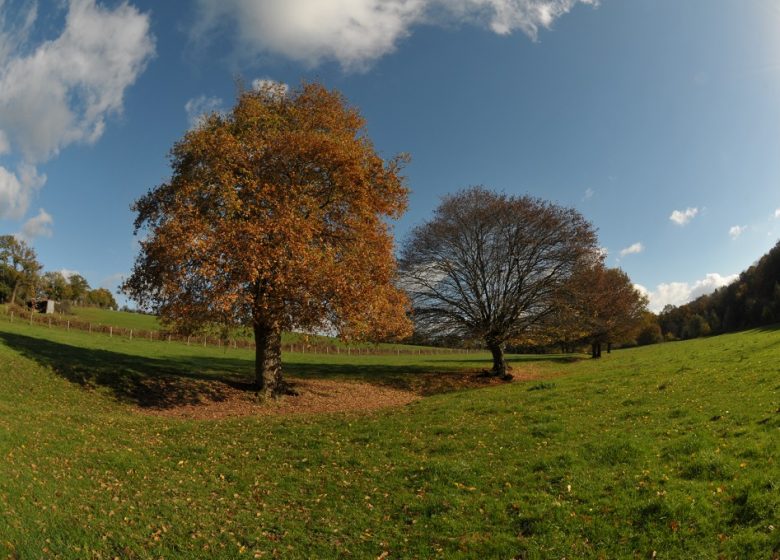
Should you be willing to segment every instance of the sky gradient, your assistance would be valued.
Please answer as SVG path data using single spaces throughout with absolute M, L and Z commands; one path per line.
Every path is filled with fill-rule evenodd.
M 194 0 L 188 3 L 76 0 L 0 0 L 0 233 L 18 233 L 35 247 L 46 270 L 78 271 L 93 285 L 114 289 L 130 269 L 138 248 L 132 230 L 131 202 L 168 177 L 167 152 L 203 112 L 230 108 L 238 79 L 250 87 L 254 81 L 268 79 L 294 85 L 315 79 L 342 92 L 367 118 L 369 135 L 382 155 L 408 152 L 413 158 L 405 173 L 412 192 L 408 212 L 394 227 L 399 242 L 413 226 L 429 218 L 442 196 L 475 183 L 512 194 L 529 194 L 579 209 L 597 228 L 610 266 L 621 266 L 650 296 L 652 310 L 681 303 L 724 284 L 770 249 L 780 236 L 780 7 L 773 0 L 632 0 L 382 0 Z

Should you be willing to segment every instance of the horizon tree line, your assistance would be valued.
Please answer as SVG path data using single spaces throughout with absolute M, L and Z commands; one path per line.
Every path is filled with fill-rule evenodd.
M 27 242 L 12 235 L 1 235 L 0 240 L 0 303 L 7 303 L 24 306 L 28 303 L 44 299 L 50 299 L 60 303 L 60 310 L 67 311 L 68 305 L 78 305 L 117 309 L 117 304 L 113 295 L 108 289 L 102 288 L 92 289 L 86 279 L 78 274 L 66 275 L 58 271 L 41 272 L 44 268 L 39 262 L 35 251 Z

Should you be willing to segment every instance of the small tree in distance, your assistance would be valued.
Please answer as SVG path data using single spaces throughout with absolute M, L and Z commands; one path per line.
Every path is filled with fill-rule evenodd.
M 0 240 L 0 275 L 9 286 L 10 290 L 9 302 L 16 305 L 18 296 L 34 298 L 37 281 L 42 267 L 37 260 L 36 252 L 23 240 L 11 235 L 1 235 Z
M 284 391 L 281 367 L 281 334 L 283 329 L 330 327 L 346 338 L 375 338 L 408 335 L 407 298 L 392 284 L 396 274 L 392 237 L 385 218 L 397 218 L 406 208 L 407 190 L 399 173 L 404 157 L 383 162 L 366 135 L 362 117 L 340 95 L 317 84 L 307 84 L 289 93 L 279 86 L 268 85 L 259 90 L 239 92 L 236 105 L 227 115 L 211 114 L 174 146 L 171 155 L 173 171 L 171 179 L 135 202 L 135 230 L 146 232 L 132 274 L 122 288 L 144 308 L 157 311 L 165 322 L 191 329 L 206 323 L 247 325 L 253 329 L 256 345 L 256 386 L 270 396 Z
M 567 322 L 578 325 L 583 333 L 582 340 L 591 344 L 591 354 L 593 358 L 601 358 L 602 344 L 607 344 L 609 350 L 612 344 L 633 339 L 639 332 L 644 322 L 648 299 L 637 290 L 626 273 L 618 268 L 606 268 L 600 258 L 590 264 L 582 267 L 572 276 L 569 287 L 566 291 L 570 298 L 562 304 L 568 308 Z
M 519 197 L 496 193 L 481 187 L 472 187 L 445 198 L 431 220 L 415 229 L 405 243 L 400 264 L 403 286 L 410 294 L 417 328 L 430 334 L 455 335 L 465 339 L 482 340 L 491 352 L 493 360 L 492 374 L 508 378 L 504 350 L 507 343 L 527 335 L 555 311 L 559 293 L 583 261 L 596 252 L 596 235 L 590 223 L 577 211 L 527 196 Z

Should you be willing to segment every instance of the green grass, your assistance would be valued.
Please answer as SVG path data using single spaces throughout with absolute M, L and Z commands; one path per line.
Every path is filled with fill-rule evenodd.
M 80 321 L 130 329 L 145 330 L 157 330 L 161 327 L 156 316 L 97 308 L 93 307 L 74 307 L 71 308 L 71 315 Z
M 72 306 L 69 314 L 56 314 L 55 318 L 90 323 L 94 326 L 101 326 L 125 329 L 133 329 L 138 336 L 138 331 L 160 331 L 162 326 L 157 316 L 151 315 L 91 307 L 80 307 Z M 375 343 L 365 342 L 348 344 L 336 338 L 325 336 L 288 332 L 284 332 L 282 338 L 284 345 L 305 343 L 309 346 L 325 346 L 356 349 L 379 349 L 389 351 L 394 351 L 399 348 L 403 351 L 409 352 L 418 349 L 431 351 L 430 347 L 414 345 L 401 345 L 390 343 Z M 253 340 L 253 334 L 248 329 L 235 329 L 230 338 Z M 0 305 L 0 321 L 7 313 L 7 305 Z M 38 316 L 38 320 L 44 320 L 45 316 Z
M 515 370 L 533 369 L 541 379 L 428 397 L 406 407 L 367 414 L 349 413 L 292 417 L 247 417 L 213 421 L 175 420 L 138 414 L 128 404 L 144 406 L 143 384 L 159 378 L 171 381 L 171 404 L 188 401 L 189 381 L 214 378 L 238 382 L 252 376 L 249 352 L 120 339 L 0 321 L 0 554 L 13 558 L 253 558 L 378 558 L 509 558 L 766 558 L 780 556 L 780 331 L 765 330 L 615 352 L 600 361 L 511 356 Z M 287 354 L 284 368 L 293 375 L 346 378 L 402 386 L 433 372 L 472 370 L 488 366 L 488 356 L 320 356 Z

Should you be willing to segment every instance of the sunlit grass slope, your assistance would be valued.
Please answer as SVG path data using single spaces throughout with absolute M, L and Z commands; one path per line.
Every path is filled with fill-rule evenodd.
M 140 414 L 126 403 L 134 395 L 122 389 L 142 376 L 246 378 L 251 372 L 250 353 L 113 338 L 0 322 L 0 555 L 21 558 L 252 558 L 653 558 L 775 558 L 780 552 L 780 466 L 780 331 L 765 330 L 616 352 L 597 362 L 514 358 L 515 369 L 531 368 L 545 379 L 433 396 L 403 408 L 373 413 L 196 421 L 172 420 Z M 488 356 L 317 356 L 288 354 L 284 367 L 293 374 L 346 377 L 381 383 L 430 372 L 485 367 Z
M 94 326 L 103 326 L 124 329 L 132 329 L 136 331 L 159 331 L 162 327 L 161 323 L 157 316 L 125 311 L 118 311 L 93 307 L 82 307 L 72 306 L 68 314 L 55 316 L 61 319 L 70 319 L 84 323 L 90 323 Z M 282 338 L 284 345 L 305 343 L 311 346 L 328 346 L 345 348 L 349 346 L 353 348 L 363 348 L 389 350 L 395 349 L 398 345 L 386 343 L 375 344 L 368 342 L 347 344 L 333 337 L 317 335 L 307 335 L 299 333 L 285 332 Z M 229 337 L 250 340 L 254 337 L 249 329 L 235 329 Z M 408 345 L 401 345 L 401 351 L 408 351 L 419 348 L 423 349 L 427 347 Z M 6 306 L 0 304 L 0 315 L 6 315 Z M 42 321 L 43 316 L 37 318 Z
M 92 307 L 71 307 L 71 314 L 80 321 L 131 329 L 146 330 L 157 330 L 161 327 L 156 316 L 122 311 L 117 311 Z

